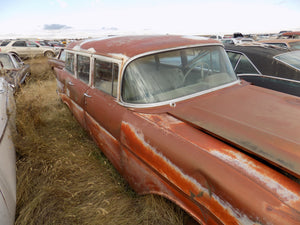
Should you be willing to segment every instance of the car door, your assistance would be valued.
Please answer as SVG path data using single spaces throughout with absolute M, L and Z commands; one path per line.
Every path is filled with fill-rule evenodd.
M 38 44 L 32 41 L 27 41 L 26 43 L 28 51 L 29 56 L 31 57 L 40 56 L 38 55 L 43 55 L 43 51 Z
M 17 67 L 18 71 L 16 79 L 17 85 L 18 85 L 22 84 L 25 80 L 28 75 L 29 77 L 30 71 L 30 66 L 28 64 L 24 64 L 20 58 L 15 54 L 13 54 L 11 55 L 13 59 L 15 64 L 16 64 L 16 69 Z
M 118 72 L 119 65 L 117 62 L 113 62 L 108 59 L 103 58 L 95 58 L 93 68 L 93 88 L 88 89 L 85 95 L 86 123 L 89 131 L 104 153 L 111 161 L 117 169 L 120 169 L 120 156 L 121 158 L 119 139 L 121 121 L 126 110 L 127 109 L 117 103 L 117 98 Z
M 28 49 L 26 43 L 26 41 L 23 41 L 19 40 L 21 41 L 16 41 L 12 44 L 10 52 L 14 52 L 18 54 L 21 57 L 25 57 L 29 54 Z
M 64 70 L 58 70 L 57 79 L 61 86 L 58 91 L 62 93 L 62 97 L 63 101 L 67 104 L 80 124 L 85 128 L 84 107 L 85 103 L 84 99 L 84 95 L 86 91 L 89 87 L 90 67 L 90 55 L 78 55 L 74 53 L 68 52 L 66 60 L 66 66 Z

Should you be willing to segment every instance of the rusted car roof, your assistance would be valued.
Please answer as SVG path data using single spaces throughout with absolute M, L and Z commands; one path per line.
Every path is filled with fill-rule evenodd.
M 195 36 L 158 35 L 156 36 L 120 36 L 88 40 L 86 41 L 74 42 L 68 45 L 66 49 L 72 50 L 89 51 L 90 53 L 94 53 L 102 55 L 106 55 L 117 58 L 124 58 L 131 57 L 148 52 L 175 48 L 185 46 L 185 47 L 190 46 L 202 44 L 206 44 L 219 43 L 218 41 Z

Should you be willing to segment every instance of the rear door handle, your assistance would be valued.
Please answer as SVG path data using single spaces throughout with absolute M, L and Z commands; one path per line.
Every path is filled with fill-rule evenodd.
M 91 96 L 86 93 L 84 93 L 84 96 L 89 98 L 93 97 Z
M 70 81 L 67 83 L 71 86 L 74 86 L 74 84 Z

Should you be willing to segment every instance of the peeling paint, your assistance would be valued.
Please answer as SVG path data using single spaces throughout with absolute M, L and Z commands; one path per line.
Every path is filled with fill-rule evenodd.
M 84 49 L 81 48 L 81 45 L 77 45 L 73 47 L 74 52 L 75 51 L 79 51 L 86 52 L 91 54 L 96 53 L 96 50 L 94 48 Z
M 289 201 L 294 202 L 299 201 L 299 194 L 297 194 L 288 189 L 280 183 L 269 176 L 258 171 L 262 168 L 260 168 L 255 164 L 249 160 L 246 156 L 236 152 L 234 154 L 231 150 L 222 149 L 223 152 L 222 152 L 218 150 L 214 150 L 210 151 L 212 154 L 229 164 L 238 169 L 241 170 L 250 177 L 252 177 L 254 181 L 259 181 L 265 185 L 267 187 L 273 192 L 277 193 L 280 197 L 289 202 Z
M 183 181 L 189 184 L 190 189 L 186 190 L 183 190 L 184 185 L 180 186 L 176 186 L 179 188 L 193 199 L 202 204 L 210 210 L 217 215 L 221 212 L 214 211 L 214 208 L 211 208 L 210 205 L 215 205 L 215 204 L 219 205 L 219 210 L 222 209 L 226 211 L 228 215 L 231 215 L 233 221 L 238 220 L 240 224 L 251 224 L 255 223 L 244 214 L 240 213 L 238 210 L 231 206 L 231 204 L 221 199 L 211 191 L 211 188 L 205 188 L 192 177 L 186 174 L 179 168 L 174 164 L 160 152 L 158 152 L 156 148 L 152 146 L 145 140 L 144 135 L 141 131 L 135 128 L 134 126 L 127 122 L 122 122 L 123 129 L 128 128 L 133 132 L 137 139 L 145 146 L 144 150 L 149 150 L 148 154 L 153 154 L 158 157 L 157 160 L 159 160 L 161 165 L 167 166 L 169 174 L 164 173 L 164 172 L 160 170 L 159 173 L 166 177 L 170 181 L 175 185 L 179 182 L 178 180 Z M 171 177 L 168 175 L 173 173 L 170 171 L 175 171 L 177 180 L 173 180 L 175 176 Z M 203 201 L 202 197 L 207 198 Z M 160 168 L 154 168 L 158 170 Z
M 120 53 L 121 54 L 115 53 L 109 53 L 109 55 L 110 55 L 114 58 L 122 59 L 122 60 L 126 61 L 130 58 L 129 57 L 125 55 Z

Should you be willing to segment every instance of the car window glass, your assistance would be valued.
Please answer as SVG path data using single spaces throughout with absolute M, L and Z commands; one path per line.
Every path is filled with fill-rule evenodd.
M 1 44 L 1 46 L 6 46 L 11 42 L 9 41 L 3 41 Z
M 233 82 L 237 80 L 227 55 L 223 48 L 219 46 L 203 47 L 170 51 L 166 53 L 160 53 L 153 55 L 142 57 L 131 62 L 126 69 L 123 77 L 121 95 L 124 102 L 139 104 L 157 103 L 195 94 Z
M 17 47 L 26 47 L 26 42 L 24 41 L 16 41 L 16 42 L 12 44 L 12 46 Z
M 241 55 L 242 54 L 238 53 L 227 51 L 228 56 L 233 67 L 234 68 L 236 68 L 237 63 L 241 56 Z
M 26 43 L 28 47 L 39 47 L 36 43 L 31 41 L 27 41 Z
M 95 70 L 94 81 L 94 86 L 98 89 L 104 92 L 113 95 L 115 98 L 117 95 L 118 73 L 118 64 L 110 62 L 100 60 L 96 59 L 95 62 L 95 67 L 94 72 Z
M 299 71 L 300 69 L 300 51 L 293 51 L 289 52 L 275 56 L 274 58 L 279 61 L 290 66 L 291 66 Z
M 235 70 L 236 74 L 244 74 L 248 73 L 253 74 L 259 74 L 259 73 L 255 68 L 252 63 L 248 60 L 248 58 L 243 55 L 241 55 L 241 57 Z
M 70 73 L 74 75 L 74 58 L 75 58 L 73 53 L 67 52 L 69 53 L 66 53 L 65 69 L 70 72 Z
M 64 50 L 62 50 L 59 56 L 59 59 L 63 61 L 65 61 L 66 54 Z
M 285 43 L 268 43 L 268 44 L 277 46 L 283 48 L 288 48 L 287 44 Z
M 87 56 L 77 55 L 77 75 L 79 79 L 88 84 L 89 82 L 90 63 L 90 57 Z
M 289 43 L 291 47 L 291 49 L 298 50 L 300 50 L 300 41 L 296 42 L 291 42 Z
M 2 64 L 4 69 L 14 69 L 14 66 L 10 58 L 7 54 L 0 54 L 0 61 Z M 1 66 L 0 69 L 2 68 Z
M 15 60 L 17 64 L 16 67 L 19 68 L 21 67 L 23 63 L 22 63 L 21 59 L 17 56 L 18 55 L 12 54 L 12 56 Z

